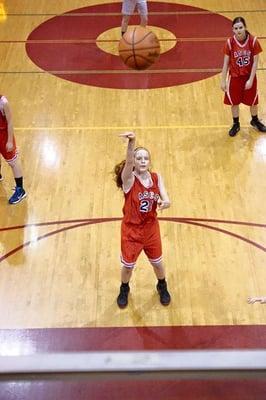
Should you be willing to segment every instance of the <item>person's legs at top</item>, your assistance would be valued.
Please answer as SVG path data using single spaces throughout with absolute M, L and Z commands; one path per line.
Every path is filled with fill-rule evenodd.
M 137 6 L 138 12 L 140 16 L 140 26 L 144 27 L 144 29 L 147 25 L 148 21 L 148 16 L 147 1 L 145 0 L 141 0 L 137 2 Z
M 136 4 L 136 0 L 123 0 L 122 7 L 122 14 L 121 33 L 122 37 L 127 30 L 130 18 L 134 11 Z

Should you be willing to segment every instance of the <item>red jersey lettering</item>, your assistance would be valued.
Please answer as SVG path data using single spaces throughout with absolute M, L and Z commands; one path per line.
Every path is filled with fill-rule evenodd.
M 132 187 L 128 193 L 125 193 L 125 201 L 123 209 L 124 218 L 123 219 L 124 222 L 134 224 L 140 224 L 144 222 L 155 220 L 157 215 L 156 210 L 157 204 L 160 194 L 158 183 L 158 175 L 155 173 L 151 173 L 152 185 L 149 189 L 144 186 L 136 176 Z
M 243 43 L 238 41 L 235 36 L 228 39 L 224 47 L 224 54 L 229 55 L 229 72 L 232 77 L 234 77 L 250 75 L 254 59 L 254 56 L 263 51 L 256 37 L 251 36 L 253 35 L 248 34 L 246 39 Z

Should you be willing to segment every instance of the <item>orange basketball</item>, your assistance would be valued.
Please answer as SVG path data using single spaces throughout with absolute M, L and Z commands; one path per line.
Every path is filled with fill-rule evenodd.
M 154 33 L 143 27 L 139 26 L 132 29 L 128 29 L 121 39 L 119 43 L 119 54 L 124 63 L 129 67 L 133 69 L 139 70 L 143 70 L 148 68 L 159 58 L 160 52 L 160 44 L 158 39 Z

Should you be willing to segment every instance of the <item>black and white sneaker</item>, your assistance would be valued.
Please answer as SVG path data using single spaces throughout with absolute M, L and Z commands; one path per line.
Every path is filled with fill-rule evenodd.
M 266 126 L 259 120 L 251 120 L 250 123 L 253 128 L 260 132 L 266 132 Z
M 228 133 L 230 137 L 233 137 L 239 132 L 240 128 L 240 124 L 238 123 L 234 123 L 230 129 Z
M 128 294 L 130 290 L 130 287 L 128 286 L 124 286 L 121 284 L 120 288 L 120 292 L 117 298 L 117 303 L 120 308 L 125 308 L 127 306 L 128 302 Z
M 171 297 L 167 289 L 167 283 L 165 282 L 162 283 L 158 282 L 156 287 L 160 297 L 160 301 L 162 305 L 169 305 L 170 301 L 171 301 Z

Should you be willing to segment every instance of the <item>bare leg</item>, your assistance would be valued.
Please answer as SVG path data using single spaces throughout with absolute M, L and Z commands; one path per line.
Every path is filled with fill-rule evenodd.
M 153 267 L 154 272 L 158 280 L 159 279 L 165 279 L 165 271 L 162 261 L 159 263 L 152 263 L 151 261 L 151 263 Z
M 232 113 L 232 117 L 235 118 L 239 117 L 239 105 L 233 105 L 231 108 Z
M 23 176 L 22 171 L 22 169 L 19 161 L 18 158 L 13 161 L 13 162 L 9 164 L 12 169 L 12 170 L 14 177 L 15 178 L 19 178 Z
M 251 116 L 256 116 L 258 113 L 258 105 L 254 105 L 250 107 L 250 110 Z
M 122 283 L 127 283 L 129 282 L 132 275 L 133 269 L 131 268 L 125 267 L 123 264 L 121 272 L 121 279 Z
M 122 36 L 127 30 L 130 17 L 130 15 L 123 15 L 122 19 L 121 30 Z
M 141 18 L 140 25 L 145 28 L 146 27 L 148 22 L 148 19 L 147 15 L 140 15 L 140 20 Z

